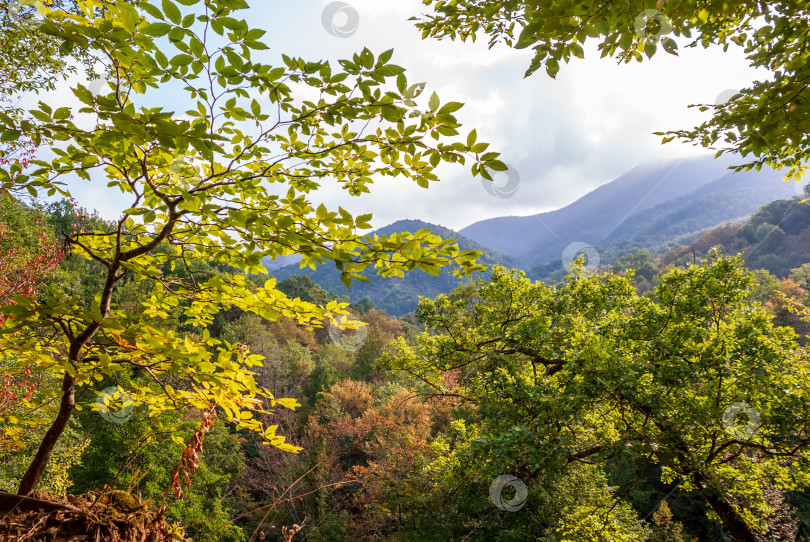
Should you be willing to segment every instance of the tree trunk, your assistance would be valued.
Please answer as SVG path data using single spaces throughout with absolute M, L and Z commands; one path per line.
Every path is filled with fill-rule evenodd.
M 711 487 L 707 478 L 701 472 L 697 472 L 692 476 L 693 482 L 707 501 L 722 523 L 732 538 L 737 542 L 762 542 L 761 538 L 745 520 L 733 505 L 728 502 Z
M 29 510 L 62 511 L 80 511 L 75 506 L 41 500 L 25 496 L 16 495 L 0 490 L 0 511 Z
M 59 438 L 67 426 L 75 407 L 75 391 L 74 387 L 75 379 L 65 372 L 62 388 L 63 393 L 58 414 L 42 441 L 35 457 L 21 480 L 18 492 L 20 496 L 30 496 L 36 489 L 45 470 L 52 452 Z

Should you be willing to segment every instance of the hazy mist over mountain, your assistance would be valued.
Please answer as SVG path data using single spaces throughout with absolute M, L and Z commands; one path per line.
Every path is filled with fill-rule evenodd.
M 715 225 L 725 221 L 751 214 L 760 206 L 773 200 L 792 197 L 798 187 L 782 181 L 782 174 L 769 170 L 735 173 L 728 170 L 728 166 L 739 162 L 729 159 L 717 160 L 707 157 L 641 165 L 561 209 L 524 217 L 507 216 L 477 222 L 460 230 L 462 235 L 518 259 L 524 265 L 529 266 L 560 258 L 565 248 L 572 243 L 580 242 L 595 246 L 605 246 L 639 235 L 679 235 Z
M 537 266 L 562 268 L 561 257 L 566 248 L 575 242 L 596 247 L 603 263 L 609 263 L 618 256 L 638 250 L 688 244 L 716 226 L 734 220 L 741 221 L 764 205 L 775 200 L 792 198 L 800 192 L 800 185 L 782 181 L 782 173 L 770 170 L 734 173 L 727 167 L 736 162 L 730 159 L 716 160 L 709 157 L 640 165 L 562 209 L 531 216 L 508 216 L 480 221 L 458 231 L 420 220 L 401 220 L 371 233 L 379 235 L 430 228 L 435 235 L 458 239 L 461 249 L 483 252 L 480 262 L 527 270 Z M 340 281 L 340 272 L 331 265 L 321 266 L 315 271 L 299 268 L 297 256 L 274 261 L 266 260 L 265 264 L 278 279 L 304 273 L 322 287 L 348 297 L 354 302 L 367 298 L 391 314 L 402 315 L 415 309 L 420 296 L 432 297 L 451 290 L 461 281 L 448 269 L 443 269 L 438 278 L 416 270 L 401 278 L 385 279 L 367 271 L 368 282 L 355 281 L 349 290 Z

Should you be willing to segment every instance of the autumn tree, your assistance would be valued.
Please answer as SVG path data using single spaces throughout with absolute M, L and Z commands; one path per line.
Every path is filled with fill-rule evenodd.
M 625 459 L 631 464 L 661 466 L 663 483 L 682 482 L 682 488 L 700 493 L 735 541 L 755 542 L 767 528 L 768 517 L 773 511 L 765 497 L 765 489 L 800 490 L 807 487 L 808 459 L 808 365 L 791 329 L 773 326 L 771 312 L 746 300 L 753 280 L 738 258 L 727 258 L 714 251 L 700 264 L 668 271 L 649 297 L 639 297 L 629 277 L 589 274 L 581 267 L 557 288 L 531 282 L 518 272 L 496 269 L 490 282 L 478 280 L 432 301 L 423 300 L 417 314 L 430 331 L 411 347 L 401 340 L 394 366 L 422 380 L 438 393 L 459 397 L 471 406 L 470 436 L 453 453 L 465 458 L 470 472 L 492 478 L 504 473 L 519 473 L 527 484 L 558 479 L 582 463 L 605 466 L 608 459 Z M 607 527 L 627 492 L 613 495 L 588 521 Z M 448 387 L 442 379 L 447 372 L 458 373 L 458 385 Z
M 34 302 L 18 302 L 2 310 L 11 317 L 0 330 L 0 353 L 24 359 L 62 381 L 41 408 L 53 417 L 18 491 L 22 496 L 33 493 L 55 445 L 77 407 L 77 391 L 95 390 L 96 382 L 114 382 L 140 412 L 156 417 L 167 410 L 217 412 L 238 428 L 256 431 L 270 444 L 289 451 L 296 450 L 263 421 L 275 405 L 295 407 L 296 401 L 276 398 L 253 378 L 261 358 L 244 346 L 212 337 L 207 328 L 222 309 L 234 307 L 272 321 L 284 317 L 310 327 L 346 312 L 344 304 L 333 301 L 322 307 L 283 295 L 271 279 L 257 286 L 246 275 L 265 272 L 260 259 L 299 253 L 304 267 L 334 262 L 347 284 L 369 265 L 383 276 L 396 276 L 417 268 L 433 273 L 449 263 L 465 274 L 481 269 L 471 253 L 426 231 L 379 237 L 363 236 L 372 215 L 356 215 L 313 201 L 313 191 L 322 183 L 336 183 L 354 197 L 369 191 L 372 182 L 384 176 L 411 180 L 424 187 L 437 180 L 434 170 L 442 162 L 461 164 L 470 158 L 473 174 L 491 177 L 489 171 L 506 168 L 473 131 L 460 140 L 454 113 L 462 104 L 441 102 L 436 94 L 423 100 L 424 84 L 409 84 L 403 69 L 391 63 L 392 50 L 375 55 L 366 48 L 338 66 L 285 56 L 276 67 L 253 59 L 253 52 L 267 49 L 263 32 L 238 16 L 248 5 L 242 0 L 193 0 L 128 3 L 82 0 L 74 12 L 36 3 L 43 21 L 37 29 L 58 41 L 62 50 L 81 50 L 107 74 L 107 84 L 96 94 L 81 84 L 72 89 L 79 106 L 41 103 L 21 117 L 0 113 L 0 138 L 7 141 L 28 134 L 36 144 L 53 150 L 52 160 L 38 160 L 25 172 L 17 163 L 0 170 L 0 188 L 14 192 L 70 196 L 66 181 L 72 174 L 129 198 L 129 204 L 109 230 L 92 229 L 67 235 L 67 249 L 94 263 L 101 280 L 92 300 L 86 304 L 53 287 Z M 184 96 L 188 109 L 179 113 L 143 104 L 147 94 L 167 90 Z M 140 310 L 132 310 L 116 295 L 126 280 L 138 284 L 144 297 Z M 161 324 L 177 313 L 188 333 Z M 307 87 L 306 98 L 298 98 L 298 86 Z M 144 379 L 119 378 L 134 371 Z
M 810 155 L 810 91 L 810 7 L 804 0 L 697 2 L 651 0 L 619 2 L 614 1 L 578 0 L 539 3 L 522 0 L 424 0 L 435 12 L 424 15 L 417 24 L 425 37 L 473 40 L 484 35 L 492 46 L 500 42 L 519 49 L 531 49 L 534 55 L 526 72 L 527 77 L 542 67 L 553 78 L 563 64 L 584 56 L 587 44 L 595 43 L 601 57 L 615 58 L 621 62 L 641 61 L 663 51 L 677 55 L 680 43 L 688 47 L 741 47 L 752 67 L 768 69 L 772 76 L 759 79 L 724 102 L 699 105 L 701 110 L 713 112 L 711 119 L 692 130 L 680 130 L 665 134 L 664 142 L 677 138 L 722 152 L 736 152 L 747 158 L 744 169 L 759 168 L 765 164 L 788 169 L 787 176 L 798 180 Z
M 46 282 L 53 278 L 63 257 L 63 253 L 54 236 L 46 224 L 43 214 L 25 206 L 20 202 L 0 193 L 0 307 L 11 304 L 17 299 L 35 300 Z M 17 420 L 35 403 L 34 396 L 42 381 L 25 362 L 13 367 L 13 360 L 0 355 L 0 365 L 3 373 L 0 377 L 0 417 Z M 24 433 L 19 426 L 9 425 L 0 429 L 0 451 L 4 456 L 7 452 L 19 450 Z M 6 320 L 6 316 L 0 313 L 0 326 Z
M 647 542 L 687 542 L 682 533 L 683 527 L 681 523 L 673 520 L 672 512 L 666 501 L 662 501 L 659 507 L 653 515 L 652 520 L 654 527 L 652 535 L 648 538 Z
M 0 272 L 0 306 L 6 305 L 12 302 L 16 296 L 32 298 L 37 295 L 38 290 L 47 279 L 52 277 L 63 257 L 63 253 L 55 237 L 46 224 L 43 216 L 32 209 L 26 209 L 21 202 L 0 195 Z M 0 324 L 6 318 L 0 314 Z

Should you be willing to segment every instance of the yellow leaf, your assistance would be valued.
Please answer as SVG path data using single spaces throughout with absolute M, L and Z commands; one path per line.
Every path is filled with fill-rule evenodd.
M 301 405 L 296 399 L 292 398 L 283 398 L 274 401 L 274 404 L 278 404 L 286 408 L 293 409 L 293 410 Z

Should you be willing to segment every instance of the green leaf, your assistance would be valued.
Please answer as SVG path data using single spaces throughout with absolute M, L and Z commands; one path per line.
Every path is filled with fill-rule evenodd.
M 445 114 L 449 114 L 454 112 L 462 108 L 464 104 L 457 102 L 449 102 L 440 108 L 438 115 Z
M 372 52 L 368 48 L 364 48 L 360 55 L 360 62 L 362 66 L 368 69 L 372 68 L 374 64 L 374 57 Z
M 492 159 L 487 162 L 487 167 L 496 171 L 508 171 L 508 166 L 501 161 Z
M 378 60 L 378 64 L 384 64 L 388 62 L 392 57 L 394 50 L 395 49 L 388 49 L 379 55 Z
M 676 42 L 672 38 L 666 37 L 661 40 L 662 46 L 666 52 L 673 55 L 678 56 L 678 47 Z
M 120 19 L 125 28 L 131 33 L 135 34 L 139 21 L 140 23 L 140 16 L 135 8 L 130 4 L 125 2 L 121 2 L 114 5 L 120 10 Z
M 536 35 L 538 31 L 542 29 L 542 24 L 538 23 L 530 23 L 523 28 L 514 47 L 517 49 L 523 49 L 533 44 L 539 39 Z
M 153 23 L 144 29 L 144 33 L 151 36 L 156 37 L 161 37 L 169 33 L 172 27 L 167 23 L 160 22 L 156 23 Z
M 439 108 L 440 102 L 440 100 L 436 92 L 433 92 L 429 100 L 429 108 L 431 111 L 435 111 Z
M 21 137 L 22 133 L 17 130 L 9 129 L 11 130 L 5 130 L 0 137 L 0 141 L 5 142 L 15 141 Z
M 193 60 L 193 56 L 186 54 L 179 54 L 171 58 L 169 62 L 171 65 L 176 67 L 189 65 Z
M 599 17 L 596 21 L 594 26 L 598 32 L 602 35 L 607 35 L 610 31 L 610 23 L 607 18 L 603 17 Z
M 173 23 L 177 25 L 181 24 L 182 19 L 182 15 L 179 9 L 173 2 L 172 0 L 162 0 L 162 5 L 163 11 L 169 20 Z
M 389 64 L 380 67 L 376 69 L 376 73 L 381 75 L 387 77 L 398 75 L 404 72 L 404 68 L 394 65 Z
M 242 21 L 238 21 L 232 18 L 228 17 L 220 17 L 218 19 L 221 24 L 230 30 L 235 31 L 241 30 L 246 28 L 246 24 Z

